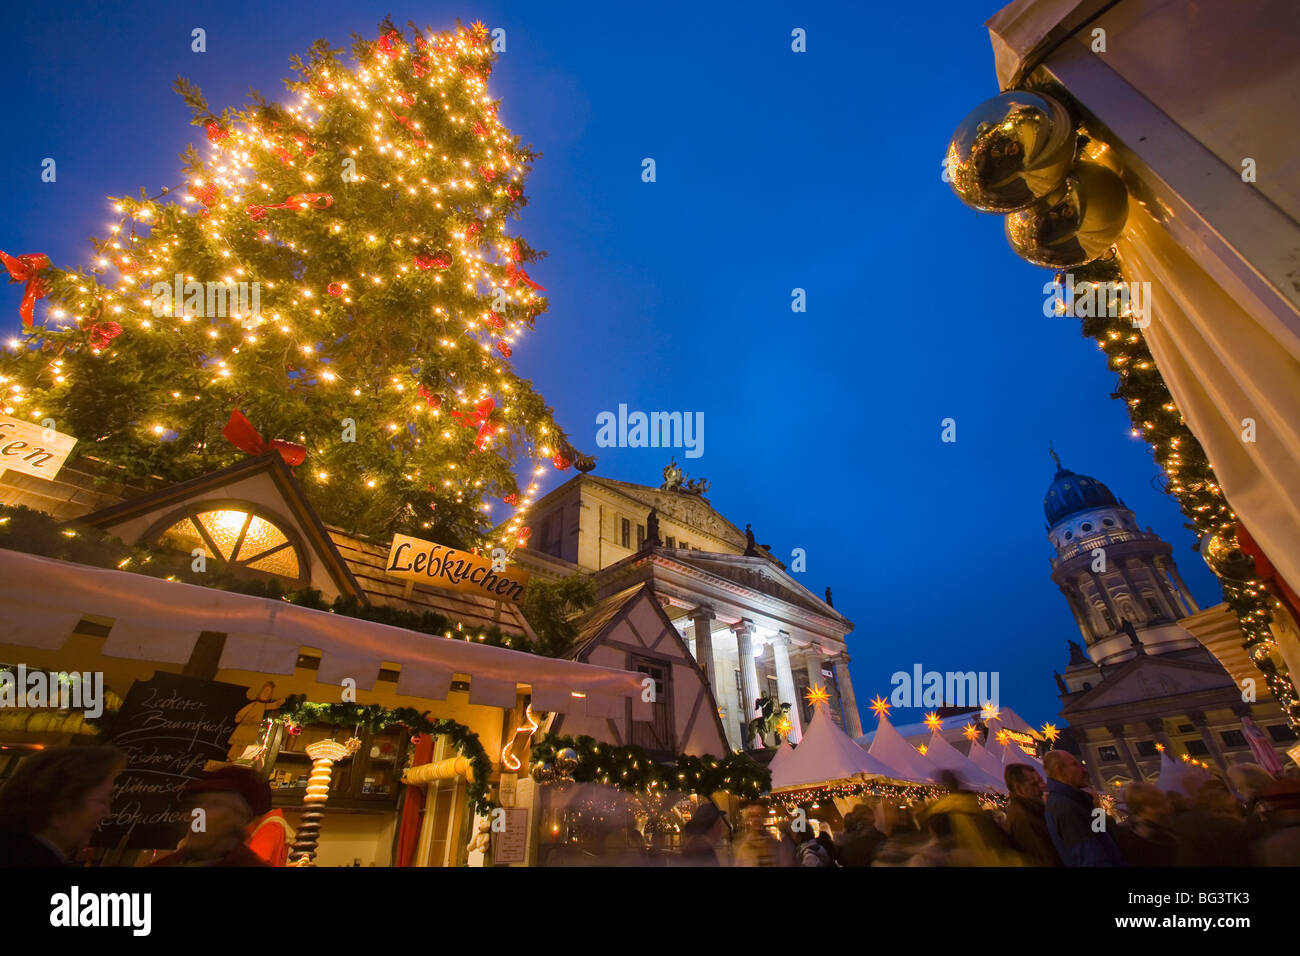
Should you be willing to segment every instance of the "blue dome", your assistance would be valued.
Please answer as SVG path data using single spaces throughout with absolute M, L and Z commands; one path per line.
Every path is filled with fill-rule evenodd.
M 1122 507 L 1115 497 L 1105 484 L 1089 476 L 1079 475 L 1061 466 L 1058 461 L 1058 470 L 1044 498 L 1044 509 L 1049 525 L 1055 525 L 1070 515 L 1093 508 L 1109 506 Z

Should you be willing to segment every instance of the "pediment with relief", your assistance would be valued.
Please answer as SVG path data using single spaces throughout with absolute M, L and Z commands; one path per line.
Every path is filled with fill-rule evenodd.
M 1070 706 L 1071 710 L 1087 710 L 1184 694 L 1235 686 L 1227 674 L 1207 667 L 1160 661 L 1159 658 L 1146 657 L 1129 663 L 1126 671 L 1108 678 Z

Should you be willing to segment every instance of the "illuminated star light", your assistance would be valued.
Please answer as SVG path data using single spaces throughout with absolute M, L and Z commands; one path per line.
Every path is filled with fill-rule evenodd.
M 1045 723 L 1041 731 L 1042 736 L 1050 742 L 1054 742 L 1059 736 L 1059 732 L 1055 726 L 1051 723 Z
M 941 719 L 936 712 L 931 712 L 925 715 L 924 720 L 925 725 L 934 732 L 939 731 L 941 724 Z
M 991 702 L 986 702 L 982 711 L 981 715 L 984 720 L 998 720 L 1000 712 L 998 708 Z
M 829 701 L 829 695 L 823 685 L 813 685 L 805 694 L 806 701 L 814 708 L 819 705 L 826 705 Z
M 980 730 L 972 723 L 968 723 L 963 729 L 963 733 L 968 740 L 973 741 L 979 736 Z
M 871 702 L 871 708 L 878 718 L 882 718 L 887 717 L 890 707 L 887 701 L 877 695 Z

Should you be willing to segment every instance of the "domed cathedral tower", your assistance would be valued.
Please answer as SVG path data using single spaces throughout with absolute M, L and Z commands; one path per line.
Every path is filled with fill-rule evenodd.
M 1066 469 L 1053 449 L 1057 470 L 1044 498 L 1048 537 L 1055 551 L 1052 563 L 1052 577 L 1067 601 L 1084 640 L 1089 660 L 1073 660 L 1064 677 L 1073 692 L 1089 679 L 1094 683 L 1098 667 L 1115 664 L 1143 653 L 1153 655 L 1200 647 L 1196 638 L 1176 622 L 1201 610 L 1177 572 L 1170 545 L 1149 530 L 1140 530 L 1134 514 L 1101 481 Z

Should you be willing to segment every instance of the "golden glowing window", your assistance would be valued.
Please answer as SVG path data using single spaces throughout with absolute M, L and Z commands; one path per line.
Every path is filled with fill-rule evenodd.
M 159 542 L 190 553 L 198 548 L 208 559 L 216 561 L 233 571 L 242 568 L 294 579 L 303 578 L 303 568 L 298 547 L 283 530 L 270 520 L 254 512 L 251 507 L 234 504 L 214 506 L 198 504 L 173 517 L 157 537 Z

